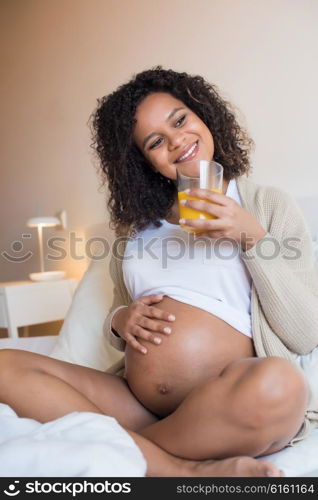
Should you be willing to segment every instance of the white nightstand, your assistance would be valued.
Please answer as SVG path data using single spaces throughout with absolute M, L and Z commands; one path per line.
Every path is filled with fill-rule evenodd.
M 28 281 L 0 283 L 0 328 L 7 328 L 9 337 L 18 338 L 18 327 L 54 321 L 64 319 L 71 303 L 72 299 L 77 283 L 74 279 L 64 279 L 64 280 L 41 282 L 34 282 Z

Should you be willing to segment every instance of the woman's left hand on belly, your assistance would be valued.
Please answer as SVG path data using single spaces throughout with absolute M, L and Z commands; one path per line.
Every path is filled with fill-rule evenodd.
M 182 203 L 186 206 L 196 210 L 203 211 L 216 217 L 216 219 L 180 219 L 179 223 L 194 229 L 201 230 L 197 237 L 207 236 L 211 238 L 220 238 L 225 237 L 236 241 L 242 248 L 245 251 L 251 248 L 261 239 L 265 236 L 266 231 L 252 214 L 242 207 L 233 199 L 223 194 L 206 189 L 194 188 L 186 191 L 188 195 L 199 198 L 199 200 L 182 200 Z

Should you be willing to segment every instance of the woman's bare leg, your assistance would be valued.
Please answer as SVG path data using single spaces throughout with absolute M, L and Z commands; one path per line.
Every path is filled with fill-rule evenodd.
M 107 374 L 101 371 L 61 361 L 34 353 L 17 350 L 6 350 L 0 350 L 0 401 L 13 407 L 18 415 L 35 419 L 41 422 L 46 422 L 62 416 L 73 411 L 85 411 L 105 414 L 116 418 L 121 425 L 135 431 L 158 420 L 158 418 L 149 411 L 138 401 L 130 390 L 125 380 L 115 375 Z
M 143 429 L 139 433 L 171 453 L 188 459 L 201 460 L 212 457 L 217 459 L 239 455 L 247 455 L 252 457 L 266 455 L 285 447 L 301 426 L 307 401 L 308 391 L 304 378 L 289 361 L 279 358 L 249 358 L 238 361 L 228 366 L 219 377 L 206 382 L 191 392 L 174 412 L 165 418 Z
M 141 428 L 157 418 L 143 408 L 130 391 L 126 383 L 118 377 L 105 374 L 99 371 L 59 361 L 43 356 L 23 351 L 0 350 L 0 401 L 9 405 L 21 416 L 33 418 L 45 422 L 74 411 L 85 411 L 106 414 L 117 419 L 130 435 L 145 457 L 147 464 L 147 475 L 159 477 L 169 476 L 186 477 L 252 477 L 281 476 L 280 471 L 273 465 L 266 461 L 257 461 L 252 458 L 239 456 L 224 460 L 207 460 L 203 462 L 185 459 L 173 455 L 132 430 L 132 428 Z
M 206 460 L 202 461 L 186 460 L 168 453 L 150 441 L 138 434 L 126 429 L 142 452 L 147 462 L 147 476 L 152 477 L 251 477 L 278 477 L 284 474 L 273 465 L 265 460 L 255 460 L 254 458 L 241 456 L 220 460 Z

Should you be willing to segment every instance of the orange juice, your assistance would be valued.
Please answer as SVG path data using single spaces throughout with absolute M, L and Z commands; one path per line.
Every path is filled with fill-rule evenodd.
M 199 200 L 199 198 L 190 196 L 184 192 L 186 191 L 179 191 L 178 194 L 179 217 L 186 219 L 199 219 L 204 220 L 217 218 L 213 215 L 203 211 L 194 209 L 183 205 L 179 202 L 182 200 Z M 188 227 L 183 225 L 182 227 L 185 231 L 193 233 L 198 233 L 203 232 L 206 230 L 201 230 Z M 211 191 L 222 193 L 222 190 L 214 189 Z M 208 202 L 211 203 L 213 202 Z

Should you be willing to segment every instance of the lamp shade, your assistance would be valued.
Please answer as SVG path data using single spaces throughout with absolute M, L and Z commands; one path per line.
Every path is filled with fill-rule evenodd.
M 61 224 L 61 221 L 56 217 L 50 216 L 44 217 L 46 216 L 42 216 L 40 217 L 36 217 L 28 219 L 26 223 L 28 227 L 52 227 L 57 226 Z

